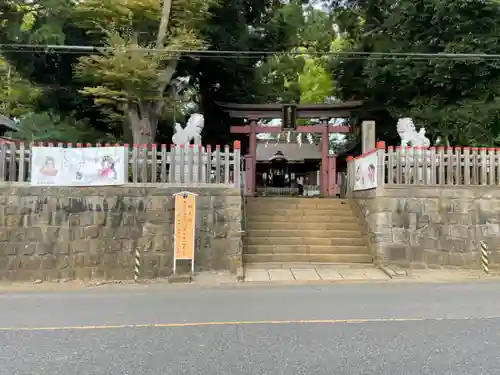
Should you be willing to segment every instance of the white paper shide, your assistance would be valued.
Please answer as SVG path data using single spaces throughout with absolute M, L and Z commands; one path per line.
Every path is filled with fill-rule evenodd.
M 377 152 L 372 152 L 365 155 L 357 158 L 354 160 L 355 174 L 354 189 L 355 191 L 372 189 L 377 187 L 378 182 L 377 173 Z
M 125 147 L 101 147 L 79 148 L 45 147 L 33 147 L 31 150 L 31 184 L 41 186 L 90 186 L 123 185 L 128 179 L 127 172 L 127 151 Z

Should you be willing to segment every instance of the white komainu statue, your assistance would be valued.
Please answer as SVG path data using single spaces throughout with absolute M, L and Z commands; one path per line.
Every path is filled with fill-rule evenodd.
M 401 151 L 401 160 L 402 164 L 408 163 L 410 166 L 410 175 L 415 176 L 417 180 L 421 182 L 425 174 L 427 181 L 430 177 L 430 167 L 423 168 L 424 160 L 426 165 L 429 165 L 430 159 L 429 151 L 421 149 L 415 150 L 412 154 L 408 153 L 406 148 L 407 146 L 423 148 L 430 146 L 430 141 L 425 134 L 425 129 L 423 126 L 417 133 L 414 121 L 410 118 L 400 118 L 397 123 L 397 131 L 401 139 L 401 145 L 403 148 Z M 416 176 L 413 174 L 416 167 Z M 408 176 L 404 176 L 404 178 L 411 178 Z
M 201 135 L 204 125 L 204 118 L 202 114 L 195 113 L 190 116 L 184 128 L 182 128 L 180 124 L 176 123 L 175 128 L 175 132 L 172 138 L 172 142 L 176 145 L 184 145 L 189 144 L 194 138 L 194 145 L 201 145 Z M 192 151 L 194 154 L 192 159 L 193 165 L 192 171 L 193 175 L 188 177 L 189 168 L 186 164 L 184 167 L 184 182 L 191 181 L 195 183 L 206 182 L 207 158 L 204 147 L 200 149 L 196 147 Z M 174 174 L 170 169 L 169 176 L 169 182 L 174 182 L 179 183 L 181 180 L 181 168 L 179 164 L 181 160 L 178 153 L 175 158 L 176 166 Z M 202 154 L 202 158 L 201 175 L 199 175 L 199 159 L 197 155 L 200 151 Z M 185 163 L 188 163 L 188 158 L 185 158 Z
M 400 118 L 397 123 L 397 130 L 399 135 L 401 139 L 401 146 L 404 147 L 408 146 L 419 147 L 426 147 L 430 146 L 430 140 L 425 136 L 425 132 L 426 132 L 424 127 L 420 128 L 419 132 L 417 132 L 413 121 L 411 118 Z
M 198 113 L 193 113 L 189 118 L 184 128 L 183 129 L 179 123 L 175 123 L 175 132 L 172 138 L 173 143 L 177 145 L 188 144 L 194 139 L 194 143 L 198 145 L 201 144 L 201 133 L 203 129 L 204 125 L 204 116 Z

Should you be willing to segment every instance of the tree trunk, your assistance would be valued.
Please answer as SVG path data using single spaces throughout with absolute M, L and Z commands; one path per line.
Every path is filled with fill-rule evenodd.
M 130 125 L 130 129 L 132 133 L 133 143 L 138 145 L 142 145 L 144 144 L 149 145 L 154 143 L 158 121 L 155 115 L 148 112 L 148 110 L 144 110 L 142 114 L 135 108 L 128 108 L 128 120 Z

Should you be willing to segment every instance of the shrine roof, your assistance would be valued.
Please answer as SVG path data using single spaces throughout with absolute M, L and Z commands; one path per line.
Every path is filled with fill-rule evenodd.
M 336 118 L 349 117 L 351 113 L 362 108 L 364 101 L 350 101 L 328 104 L 298 104 L 294 105 L 296 109 L 297 118 L 309 119 L 314 118 Z M 260 119 L 266 119 L 281 118 L 283 107 L 292 104 L 247 104 L 229 103 L 217 102 L 216 104 L 220 107 L 233 118 Z
M 305 143 L 300 146 L 296 143 L 271 143 L 267 144 L 259 142 L 257 143 L 256 160 L 260 162 L 268 161 L 280 150 L 289 162 L 294 162 L 308 160 L 321 160 L 321 146 L 314 144 L 309 144 Z

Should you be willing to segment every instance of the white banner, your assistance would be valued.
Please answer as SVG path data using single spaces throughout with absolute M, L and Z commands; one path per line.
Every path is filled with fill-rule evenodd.
M 78 148 L 44 147 L 31 147 L 31 184 L 39 186 L 90 186 L 123 185 L 128 181 L 127 155 L 127 151 L 125 147 L 100 147 Z
M 364 190 L 376 188 L 378 184 L 377 171 L 377 153 L 378 152 L 374 151 L 370 153 L 359 157 L 354 160 L 354 164 L 355 172 L 354 191 Z

